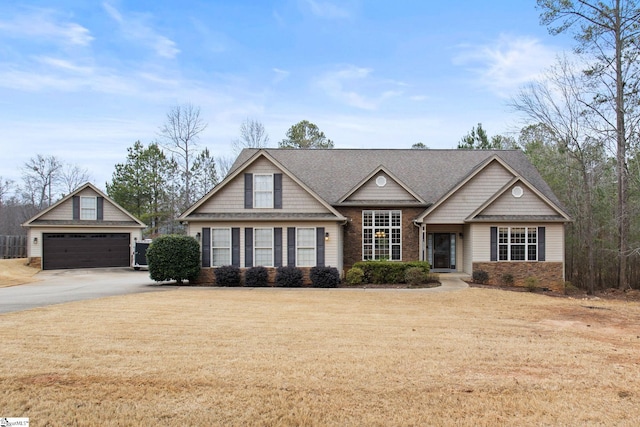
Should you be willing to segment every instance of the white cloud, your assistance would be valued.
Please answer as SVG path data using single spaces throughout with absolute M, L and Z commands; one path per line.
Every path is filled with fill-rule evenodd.
M 129 16 L 125 16 L 113 6 L 104 1 L 103 7 L 109 16 L 120 25 L 122 31 L 126 38 L 142 44 L 154 50 L 158 56 L 170 59 L 174 58 L 181 52 L 175 42 L 155 31 L 147 22 L 146 16 L 139 14 L 133 14 Z
M 404 86 L 403 83 L 397 82 L 377 80 L 371 77 L 372 69 L 353 66 L 348 66 L 339 70 L 327 73 L 320 77 L 316 84 L 321 89 L 329 96 L 352 107 L 368 110 L 374 110 L 378 109 L 382 102 L 390 98 L 401 95 L 403 92 L 396 89 L 399 86 Z
M 524 84 L 540 77 L 546 68 L 552 65 L 555 59 L 557 52 L 551 48 L 541 44 L 539 40 L 529 37 L 514 37 L 502 34 L 495 43 L 482 45 L 468 45 L 462 47 L 463 52 L 457 55 L 453 60 L 454 64 L 467 67 L 476 74 L 479 84 L 487 86 L 501 96 L 508 96 Z
M 272 68 L 273 73 L 274 72 L 275 76 L 272 81 L 275 85 L 276 84 L 288 78 L 290 74 L 290 72 L 289 71 L 277 68 Z
M 312 13 L 316 16 L 321 18 L 334 19 L 342 19 L 347 18 L 350 16 L 349 12 L 345 9 L 327 1 L 305 0 L 304 2 L 309 8 Z
M 74 22 L 66 22 L 59 20 L 56 16 L 54 11 L 45 9 L 32 9 L 27 13 L 16 16 L 11 20 L 0 20 L 0 31 L 8 33 L 11 37 L 41 39 L 39 40 L 53 41 L 72 46 L 88 46 L 94 38 L 91 35 L 89 30 L 81 25 Z

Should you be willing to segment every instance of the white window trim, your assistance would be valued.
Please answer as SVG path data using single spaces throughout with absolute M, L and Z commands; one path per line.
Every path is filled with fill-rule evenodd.
M 258 173 L 253 175 L 253 208 L 258 209 L 273 209 L 274 205 L 274 174 L 264 173 Z M 271 185 L 269 190 L 264 190 L 258 191 L 256 181 L 258 177 L 264 177 L 266 176 L 270 177 L 270 181 Z M 269 201 L 269 206 L 258 206 L 257 201 L 257 193 L 264 194 L 270 194 Z
M 537 262 L 539 257 L 538 248 L 538 226 L 499 226 L 497 232 L 497 262 Z M 524 243 L 511 244 L 512 228 L 524 228 Z M 511 260 L 511 245 L 521 246 L 524 245 L 524 260 Z M 500 243 L 500 230 L 507 228 L 507 244 Z M 529 229 L 535 229 L 536 237 L 535 243 L 529 243 Z M 507 259 L 500 259 L 500 246 L 506 246 L 507 250 Z M 529 259 L 529 246 L 535 246 L 536 255 L 535 259 Z
M 230 265 L 232 261 L 231 262 L 232 254 L 232 243 L 231 228 L 225 227 L 219 227 L 215 228 L 211 228 L 211 245 L 210 256 L 211 258 L 210 263 L 212 267 L 220 267 L 226 265 Z M 215 246 L 214 235 L 214 230 L 223 230 L 228 231 L 228 236 L 229 246 Z M 229 249 L 229 254 L 228 263 L 218 265 L 214 263 L 214 249 Z
M 254 266 L 274 267 L 274 255 L 275 251 L 274 246 L 274 228 L 265 227 L 253 228 L 253 262 Z M 271 234 L 271 241 L 269 247 L 265 246 L 257 247 L 257 240 L 256 235 L 259 230 L 270 230 Z M 269 265 L 261 264 L 256 263 L 257 259 L 256 252 L 259 249 L 271 249 L 271 257 Z
M 375 229 L 386 228 L 388 233 L 388 245 L 389 261 L 402 261 L 403 257 L 402 240 L 403 240 L 402 231 L 402 210 L 393 209 L 391 210 L 363 210 L 362 213 L 362 260 L 366 261 L 365 256 L 365 248 L 364 233 L 365 229 L 370 229 L 372 233 L 372 242 L 371 244 L 372 248 L 371 252 L 372 256 L 371 260 L 377 260 L 375 253 Z M 376 226 L 375 221 L 376 214 L 379 214 L 384 213 L 388 215 L 389 223 L 389 227 L 382 227 Z M 400 238 L 399 243 L 392 244 L 392 230 L 396 229 L 400 231 Z M 366 213 L 371 213 L 372 217 L 371 226 L 365 226 L 364 218 Z M 393 245 L 398 245 L 400 250 L 399 259 L 393 259 Z M 400 220 L 400 224 L 397 226 L 393 226 L 393 214 L 398 212 Z
M 317 249 L 317 228 L 313 227 L 297 227 L 296 230 L 296 266 L 301 267 L 312 267 L 316 265 Z M 300 241 L 298 233 L 299 230 L 313 230 L 313 246 L 304 246 L 300 245 Z M 299 249 L 312 249 L 314 254 L 312 260 L 311 265 L 304 265 L 300 264 Z
M 97 220 L 97 197 L 93 196 L 80 196 L 80 220 Z M 92 206 L 88 207 L 84 206 L 87 201 L 92 200 Z M 91 215 L 87 215 L 87 213 L 91 213 Z

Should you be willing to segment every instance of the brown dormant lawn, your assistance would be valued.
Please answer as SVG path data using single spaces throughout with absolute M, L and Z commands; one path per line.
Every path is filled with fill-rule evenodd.
M 225 425 L 305 426 L 384 425 L 466 425 L 470 426 L 521 425 L 636 425 L 640 417 L 640 303 L 634 302 L 556 298 L 534 294 L 478 289 L 439 294 L 421 290 L 206 289 L 182 288 L 172 291 L 100 299 L 0 315 L 0 417 L 29 417 L 32 426 L 173 425 L 208 426 Z
M 0 287 L 5 287 L 19 285 L 33 282 L 38 280 L 35 276 L 40 270 L 37 268 L 31 267 L 27 265 L 27 259 L 24 258 L 20 259 L 4 259 L 0 260 Z

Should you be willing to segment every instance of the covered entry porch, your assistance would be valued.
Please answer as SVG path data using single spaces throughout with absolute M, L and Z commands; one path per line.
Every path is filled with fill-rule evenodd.
M 421 227 L 421 260 L 428 261 L 431 266 L 431 271 L 438 272 L 463 272 L 464 252 L 464 226 L 461 224 L 423 224 Z

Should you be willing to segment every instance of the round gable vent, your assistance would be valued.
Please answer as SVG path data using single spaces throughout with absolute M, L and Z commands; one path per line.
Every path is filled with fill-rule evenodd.
M 518 186 L 513 187 L 511 194 L 512 192 L 513 197 L 518 198 L 522 197 L 524 193 L 523 188 L 519 186 Z
M 376 185 L 379 187 L 383 187 L 386 185 L 387 181 L 385 177 L 383 176 L 378 176 L 376 179 Z

